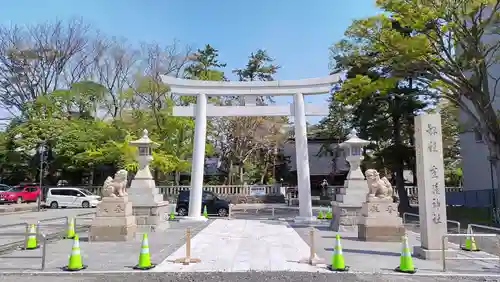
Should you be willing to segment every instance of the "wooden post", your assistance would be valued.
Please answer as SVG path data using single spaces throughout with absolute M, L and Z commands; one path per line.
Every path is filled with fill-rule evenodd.
M 314 228 L 311 228 L 310 233 L 309 231 L 310 239 L 310 254 L 309 263 L 310 265 L 314 265 L 315 248 L 314 235 Z
M 309 257 L 306 259 L 302 259 L 298 262 L 301 263 L 305 263 L 314 266 L 317 264 L 322 262 L 322 260 L 317 258 L 316 259 L 315 248 L 315 242 L 314 238 L 315 232 L 314 227 L 311 227 L 310 232 L 309 230 L 310 244 L 310 250 Z
M 181 263 L 185 265 L 189 265 L 191 263 L 197 263 L 201 262 L 201 259 L 197 258 L 191 258 L 191 230 L 192 229 L 188 228 L 186 230 L 186 242 L 185 247 L 186 245 L 186 251 L 185 249 L 186 254 L 185 257 L 174 260 L 175 263 Z

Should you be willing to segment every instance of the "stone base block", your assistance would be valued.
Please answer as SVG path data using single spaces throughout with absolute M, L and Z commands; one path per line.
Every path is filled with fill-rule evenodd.
M 135 218 L 132 216 L 124 218 L 115 218 L 111 217 L 95 218 L 90 228 L 89 235 L 89 241 L 102 241 L 106 242 L 113 241 L 127 241 L 135 238 L 137 227 L 135 223 Z M 130 225 L 124 225 L 128 223 Z
M 396 204 L 389 200 L 373 198 L 368 202 L 363 203 L 361 211 L 362 216 L 360 218 L 358 225 L 358 239 L 365 241 L 396 242 L 401 242 L 401 238 L 405 233 L 405 229 L 402 223 L 402 219 L 398 216 Z
M 359 222 L 359 217 L 361 213 L 361 206 L 354 206 L 336 202 L 332 202 L 332 219 L 330 223 L 330 229 L 334 231 L 344 231 L 344 229 L 349 230 L 355 230 Z
M 294 218 L 294 223 L 304 225 L 312 225 L 321 223 L 322 222 L 315 217 L 302 217 L 298 216 Z
M 402 226 L 369 226 L 362 224 L 358 224 L 358 239 L 365 241 L 391 242 L 401 242 L 402 237 L 405 233 L 405 228 Z
M 179 222 L 204 222 L 208 221 L 208 219 L 200 215 L 200 216 L 191 217 L 187 216 L 180 218 Z
M 422 259 L 429 260 L 442 260 L 442 256 L 443 252 L 442 250 L 432 250 L 426 249 L 420 246 L 414 246 L 413 253 L 414 256 Z M 445 256 L 448 257 L 455 257 L 459 254 L 459 250 L 453 250 L 449 249 L 445 251 Z
M 133 213 L 136 219 L 136 224 L 140 230 L 149 230 L 153 231 L 158 230 L 166 230 L 169 226 L 168 217 L 169 209 L 168 202 L 158 202 L 160 203 L 153 204 L 149 206 L 141 206 L 133 205 Z
M 134 238 L 137 230 L 136 221 L 135 217 L 132 214 L 132 203 L 128 201 L 128 197 L 105 197 L 97 207 L 96 217 L 93 219 L 90 227 L 89 236 L 89 241 L 126 241 Z
M 97 205 L 96 217 L 124 217 L 132 215 L 132 203 L 128 201 L 128 197 L 104 197 L 102 201 Z

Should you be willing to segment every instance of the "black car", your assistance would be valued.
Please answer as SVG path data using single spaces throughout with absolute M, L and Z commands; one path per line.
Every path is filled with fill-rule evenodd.
M 227 217 L 229 214 L 229 206 L 230 202 L 226 201 L 227 200 L 219 199 L 214 193 L 207 191 L 203 191 L 202 202 L 202 212 L 205 205 L 207 208 L 207 212 L 210 216 L 216 214 L 222 217 Z M 185 216 L 188 214 L 189 206 L 190 191 L 181 191 L 178 196 L 177 201 L 176 208 L 176 212 L 181 216 Z

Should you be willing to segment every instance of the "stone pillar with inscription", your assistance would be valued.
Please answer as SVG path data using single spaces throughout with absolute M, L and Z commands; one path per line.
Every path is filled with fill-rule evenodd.
M 153 160 L 152 149 L 159 146 L 148 137 L 148 131 L 144 129 L 142 138 L 129 142 L 129 145 L 137 147 L 137 151 L 138 169 L 128 191 L 130 199 L 133 204 L 133 213 L 136 218 L 139 229 L 143 231 L 148 231 L 163 230 L 169 227 L 169 223 L 167 220 L 168 212 L 168 201 L 163 201 L 163 195 L 159 193 L 158 189 L 156 186 L 155 181 L 151 173 L 149 164 Z
M 90 241 L 126 241 L 134 238 L 137 231 L 136 220 L 133 214 L 132 204 L 128 199 L 125 189 L 127 181 L 127 171 L 121 170 L 116 173 L 114 178 L 108 177 L 103 186 L 103 199 L 97 206 L 96 216 L 93 220 L 90 227 L 89 236 Z
M 417 178 L 418 190 L 419 214 L 421 238 L 421 246 L 414 246 L 414 254 L 422 258 L 430 260 L 436 260 L 441 259 L 442 253 L 442 236 L 447 234 L 447 224 L 443 158 L 442 143 L 441 118 L 439 114 L 423 114 L 415 118 L 415 139 Z
M 366 197 L 366 202 L 362 204 L 361 214 L 358 225 L 358 239 L 365 241 L 396 242 L 401 241 L 401 237 L 405 234 L 405 229 L 401 217 L 399 217 L 397 203 L 394 203 L 392 198 L 393 190 L 389 181 L 384 177 L 381 179 L 377 171 L 373 169 L 368 169 L 365 173 L 368 182 L 369 192 Z

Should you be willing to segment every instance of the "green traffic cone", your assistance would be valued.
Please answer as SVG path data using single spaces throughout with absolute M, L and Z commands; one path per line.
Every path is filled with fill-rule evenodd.
M 331 207 L 329 207 L 326 213 L 325 218 L 328 219 L 332 219 L 333 216 Z
M 148 234 L 144 233 L 142 242 L 141 247 L 138 263 L 134 268 L 134 269 L 139 270 L 148 270 L 153 268 L 157 265 L 151 263 L 149 249 L 149 245 L 147 235 Z
M 74 218 L 69 218 L 68 221 L 67 228 L 67 232 L 65 237 L 63 238 L 68 239 L 73 239 L 75 235 L 75 229 L 74 222 Z
M 30 234 L 28 236 L 25 242 L 25 250 L 29 250 L 38 249 L 39 247 L 37 243 L 37 237 L 36 233 L 37 233 L 36 229 L 35 224 L 31 224 L 28 231 L 29 231 Z
M 334 252 L 332 256 L 331 263 L 328 267 L 329 270 L 334 271 L 344 272 L 349 270 L 349 266 L 346 266 L 345 264 L 340 241 L 340 235 L 336 233 Z
M 322 209 L 323 209 L 321 205 L 320 208 L 319 212 L 317 216 L 317 219 L 323 219 L 324 217 Z
M 207 208 L 205 204 L 203 211 L 203 216 L 206 218 L 208 218 Z
M 414 267 L 410 250 L 408 243 L 408 239 L 406 234 L 402 238 L 402 249 L 400 259 L 400 265 L 394 270 L 397 272 L 413 274 L 416 273 L 416 269 Z
M 473 233 L 472 229 L 469 225 L 467 232 L 468 237 L 467 235 L 465 242 L 465 246 L 462 246 L 461 249 L 467 251 L 479 251 L 481 250 L 477 247 Z
M 78 235 L 75 234 L 73 240 L 73 244 L 71 253 L 69 258 L 68 265 L 62 268 L 65 271 L 77 271 L 88 268 L 87 267 L 87 266 L 82 264 L 81 252 L 80 251 L 79 240 Z

